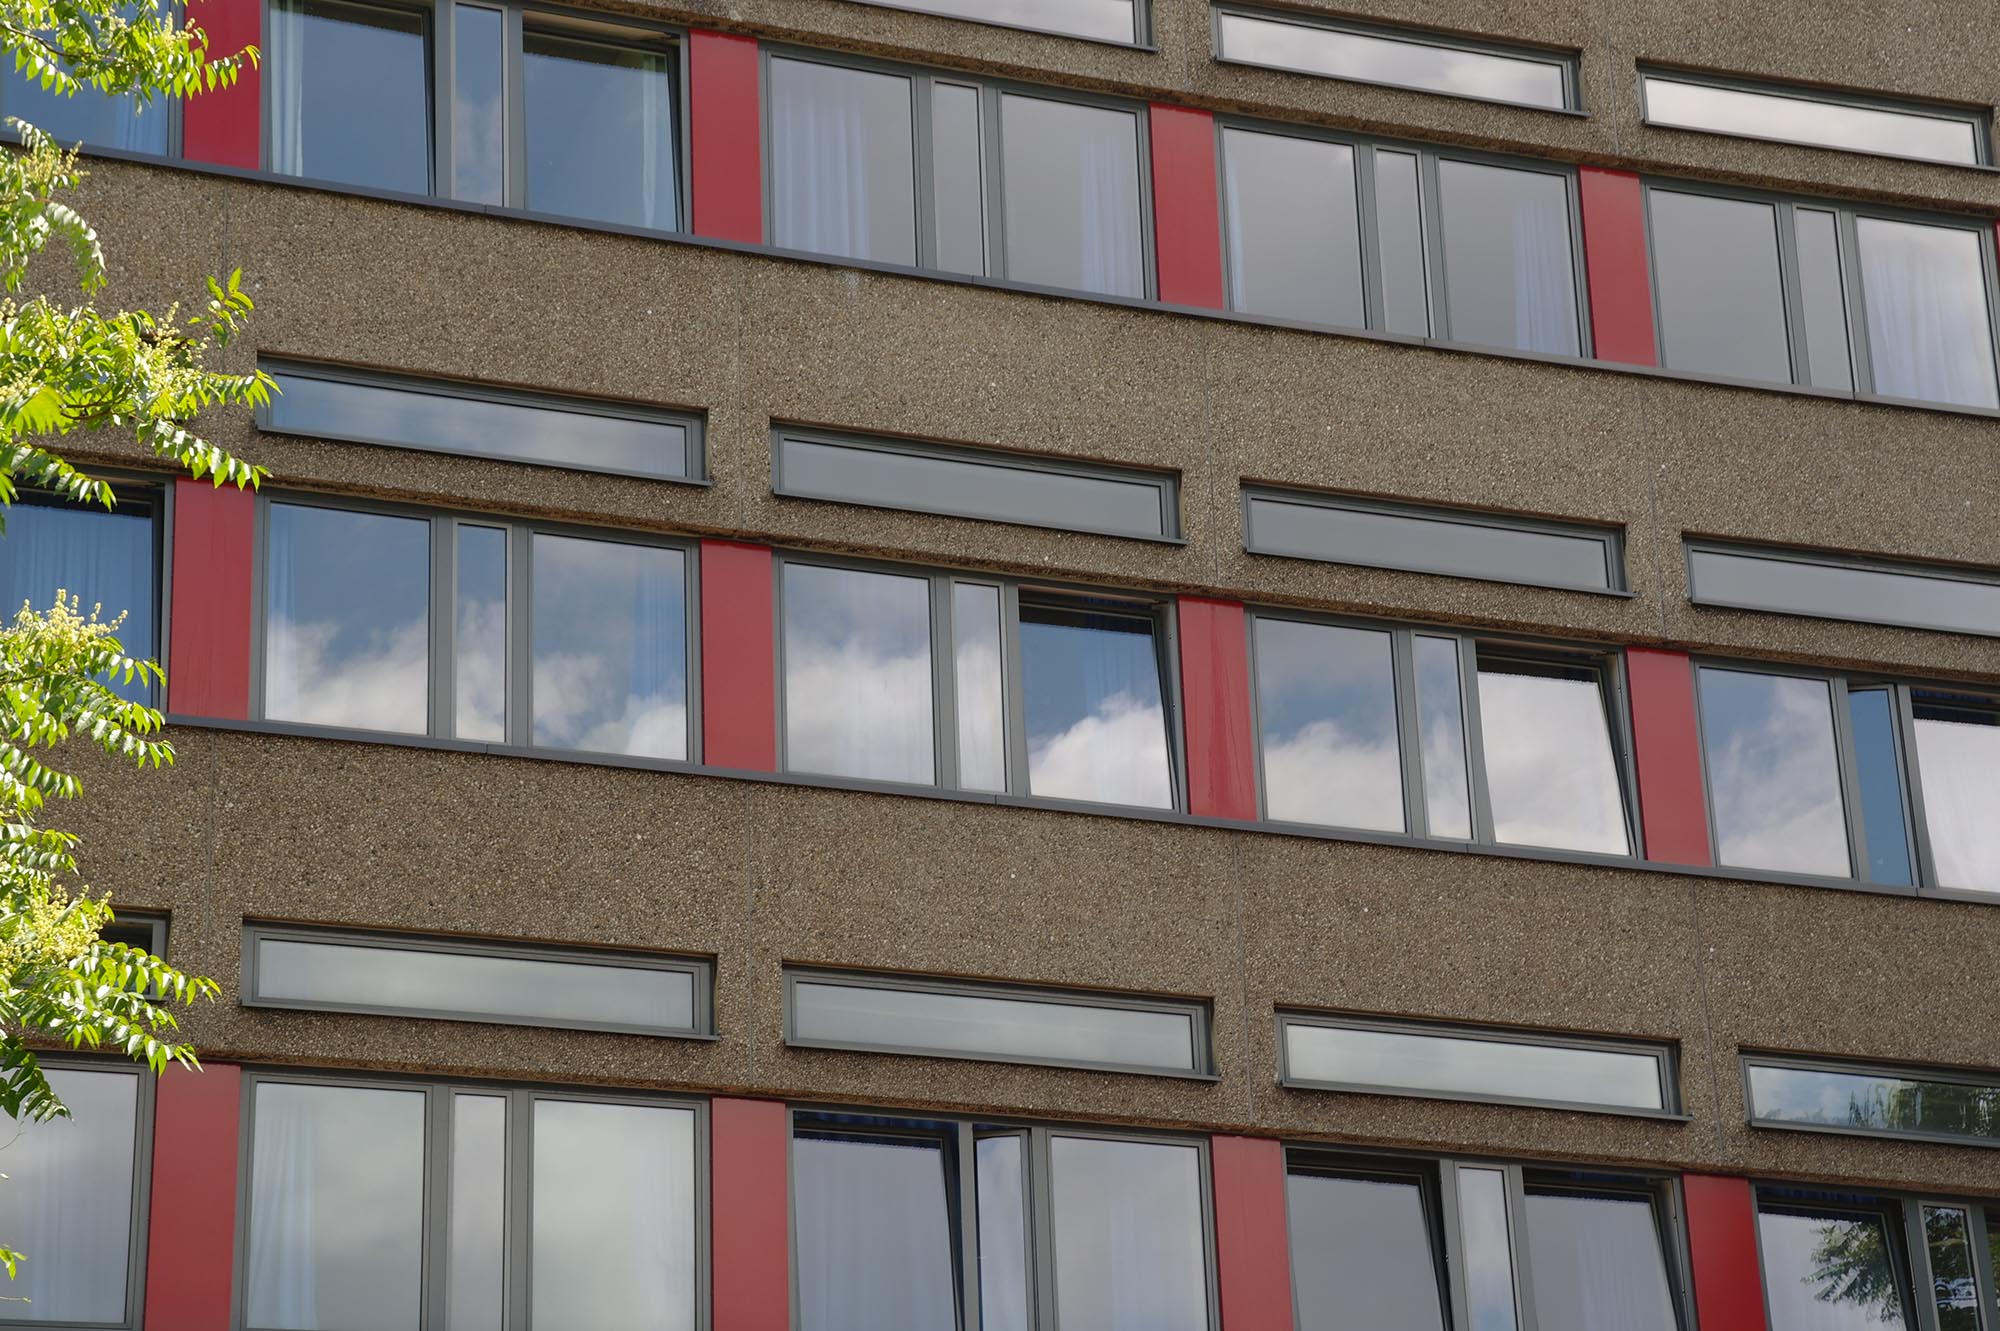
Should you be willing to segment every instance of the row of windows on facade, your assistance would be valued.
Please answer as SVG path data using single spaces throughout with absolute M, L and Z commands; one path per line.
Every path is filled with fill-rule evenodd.
M 259 716 L 266 721 L 681 762 L 698 757 L 698 678 L 690 638 L 696 552 L 677 542 L 482 518 L 260 499 Z M 1171 616 L 1160 602 L 978 576 L 785 555 L 777 565 L 780 766 L 803 775 L 1165 810 L 1182 807 Z M 1249 637 L 1263 816 L 1276 824 L 1618 856 L 1637 853 L 1627 730 L 1615 657 L 1449 633 L 1256 610 Z M 2000 891 L 2000 832 L 1982 810 L 2000 767 L 2000 699 L 1975 691 L 1715 661 L 1697 668 L 1699 722 L 1717 864 L 1748 870 L 1989 893 Z M 125 643 L 140 654 L 158 652 L 157 522 L 136 495 L 115 515 L 45 504 L 18 508 L 0 548 L 0 588 L 14 605 L 66 590 L 128 613 Z
M 435 14 L 330 0 L 274 0 L 270 12 L 268 166 L 281 174 L 665 231 L 681 228 L 677 50 L 662 37 L 608 38 L 603 24 L 554 28 L 519 10 L 444 3 Z M 1151 295 L 1151 207 L 1145 119 L 1133 105 L 780 49 L 764 57 L 766 237 L 777 248 L 1131 298 Z M 1227 120 L 1218 134 L 1228 305 L 1244 314 L 1567 357 L 1590 354 L 1577 179 L 1571 167 Z M 1997 408 L 1993 235 L 1975 222 L 1655 181 L 1646 190 L 1660 362 L 1670 370 L 1918 402 Z M 165 116 L 134 116 L 101 101 L 55 102 L 14 80 L 6 105 L 68 138 L 165 150 Z M 453 71 L 433 107 L 431 69 Z
M 238 1261 L 240 1325 L 248 1331 L 412 1331 L 415 1327 L 598 1326 L 693 1331 L 705 1297 L 702 1103 L 571 1090 L 270 1073 L 250 1077 Z M 1208 1331 L 1216 1325 L 1214 1210 L 1204 1138 L 797 1108 L 792 1115 L 789 1169 L 794 1325 L 801 1331 L 930 1331 L 957 1326 L 996 1331 Z M 1677 1180 L 1617 1171 L 1299 1148 L 1288 1151 L 1285 1202 L 1296 1324 L 1305 1331 L 1603 1331 L 1677 1331 L 1692 1324 Z M 1760 1186 L 1757 1233 L 1771 1331 L 1978 1331 L 1994 1317 L 2000 1212 L 1978 1202 Z M 133 1326 L 143 1281 L 148 1088 L 139 1071 L 60 1064 L 51 1076 L 76 1117 L 24 1128 L 13 1147 L 0 1213 L 12 1243 L 28 1252 L 5 1321 Z

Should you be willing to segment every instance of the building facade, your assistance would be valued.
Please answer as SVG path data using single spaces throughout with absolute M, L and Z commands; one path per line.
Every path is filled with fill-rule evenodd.
M 26 1130 L 3 1164 L 0 1238 L 31 1253 L 0 1320 L 174 1331 L 628 1328 L 741 1331 L 2000 1331 L 2000 529 L 1999 194 L 1991 132 L 2000 31 L 1985 6 L 1383 0 L 1270 8 L 1217 0 L 691 0 L 590 9 L 501 0 L 196 0 L 218 48 L 258 43 L 263 66 L 232 91 L 152 111 L 0 88 L 0 107 L 88 145 L 83 209 L 105 236 L 117 300 L 162 306 L 239 265 L 259 310 L 231 365 L 277 378 L 273 406 L 203 420 L 211 438 L 272 472 L 256 495 L 160 474 L 117 439 L 79 454 L 122 481 L 113 515 L 24 501 L 0 544 L 0 590 L 129 606 L 127 645 L 162 657 L 176 764 L 162 775 L 96 769 L 72 824 L 131 931 L 223 990 L 186 1020 L 207 1067 L 158 1081 L 88 1056 L 52 1061 L 76 1119 Z

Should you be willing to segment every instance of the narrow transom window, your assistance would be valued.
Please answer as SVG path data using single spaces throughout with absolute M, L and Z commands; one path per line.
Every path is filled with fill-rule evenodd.
M 1752 1122 L 1761 1126 L 1794 1127 L 1872 1135 L 1955 1140 L 2000 1146 L 2000 1074 L 1900 1068 L 1751 1054 L 1743 1059 Z
M 1677 71 L 1641 71 L 1645 120 L 1650 124 L 1851 151 L 1963 165 L 1984 164 L 1990 157 L 1990 125 L 1985 112 L 1742 80 L 1713 78 Z
M 1119 44 L 1138 44 L 1147 40 L 1147 0 L 861 0 L 866 3 L 964 19 L 982 23 L 1055 33 Z

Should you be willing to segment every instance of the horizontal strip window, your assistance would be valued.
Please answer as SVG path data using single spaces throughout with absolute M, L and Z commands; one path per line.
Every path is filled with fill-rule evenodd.
M 703 1111 L 697 1104 L 648 1097 L 387 1079 L 369 1080 L 268 1073 L 247 1078 L 243 1219 L 238 1229 L 237 1296 L 244 1331 L 312 1326 L 369 1327 L 561 1326 L 687 1328 L 698 1326 L 707 1299 Z
M 279 391 L 257 412 L 260 430 L 665 480 L 701 480 L 704 475 L 702 420 L 695 414 L 653 410 L 640 406 L 515 391 L 326 365 L 266 360 L 261 365 L 275 379 Z
M 1144 44 L 1150 39 L 1146 0 L 861 0 L 865 3 L 968 20 L 996 26 L 1012 27 L 1126 45 Z
M 790 1162 L 795 1320 L 798 1331 L 932 1331 L 957 1325 L 989 1328 L 1057 1327 L 1103 1331 L 1212 1331 L 1220 1322 L 1215 1293 L 1213 1215 L 1207 1139 L 954 1120 L 918 1120 L 794 1109 Z
M 1995 1299 L 1995 1266 L 2000 1263 L 2000 1207 L 1979 1200 L 1818 1189 L 1767 1183 L 1756 1188 L 1757 1238 L 1771 1331 L 1975 1331 L 2000 1324 L 2000 1299 Z
M 787 1042 L 795 1047 L 832 1048 L 1172 1075 L 1212 1076 L 1208 1004 L 1115 994 L 1041 989 L 1023 985 L 787 968 Z
M 1554 1032 L 1531 1032 L 1306 1012 L 1281 1012 L 1280 1082 L 1293 1087 L 1434 1098 L 1484 1100 L 1606 1112 L 1676 1116 L 1679 1108 L 1675 1050 L 1668 1044 L 1593 1039 Z
M 1385 502 L 1357 497 L 1273 489 L 1243 486 L 1245 545 L 1249 552 L 1575 590 L 1622 591 L 1626 587 L 1621 536 L 1616 530 L 1434 506 Z
M 990 449 L 879 439 L 782 427 L 774 432 L 774 490 L 782 495 L 1143 539 L 1176 539 L 1180 536 L 1178 479 L 1174 474 L 1045 458 Z
M 1217 5 L 1215 9 L 1217 59 L 1329 77 L 1547 109 L 1578 110 L 1576 56 L 1416 30 L 1345 22 Z
M 1695 604 L 1988 636 L 2000 636 L 2000 573 L 1987 574 L 1937 565 L 1876 561 L 1773 548 L 1690 540 L 1686 542 L 1690 598 Z
M 1641 73 L 1643 115 L 1648 124 L 1848 151 L 1962 165 L 1984 165 L 1990 161 L 1991 117 L 1985 112 L 1861 95 L 1848 95 L 1779 84 L 1710 77 L 1678 71 L 1650 70 Z
M 251 1006 L 314 1009 L 571 1029 L 688 1036 L 712 1035 L 712 965 L 706 961 L 665 957 L 654 954 L 512 944 L 499 940 L 476 940 L 251 924 L 245 929 L 243 1002 Z
M 1948 1140 L 2000 1147 L 2000 1072 L 1986 1074 L 1763 1055 L 1745 1054 L 1742 1059 L 1751 1122 L 1758 1126 L 1804 1128 L 1882 1136 Z

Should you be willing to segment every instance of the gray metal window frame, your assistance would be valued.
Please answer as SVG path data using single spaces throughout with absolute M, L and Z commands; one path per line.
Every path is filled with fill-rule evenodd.
M 533 458 L 496 451 L 383 438 L 347 429 L 285 430 L 272 424 L 272 407 L 268 403 L 254 408 L 254 423 L 260 432 L 366 444 L 454 456 L 486 458 L 521 465 L 631 477 L 677 485 L 709 486 L 704 412 L 608 399 L 587 398 L 283 357 L 260 356 L 258 368 L 272 374 L 353 387 L 391 389 L 444 400 L 463 400 L 572 415 L 600 417 L 679 427 L 686 431 L 688 474 L 679 477 L 558 458 Z
M 777 424 L 772 425 L 772 492 L 782 497 L 963 518 L 978 521 L 1177 545 L 1188 543 L 1182 533 L 1179 473 L 1160 469 L 1093 462 L 989 447 L 892 438 L 856 432 Z M 1111 528 L 1000 517 L 968 511 L 946 503 L 911 505 L 836 497 L 794 488 L 788 483 L 782 463 L 784 445 L 788 440 L 950 462 L 994 469 L 1153 487 L 1158 495 L 1162 531 L 1156 537 Z
M 1654 292 L 1660 290 L 1652 201 L 1656 190 L 1771 206 L 1779 252 L 1780 282 L 1792 377 L 1789 383 L 1775 386 L 1864 402 L 1989 414 L 1994 409 L 1955 403 L 1938 403 L 1876 392 L 1867 321 L 1867 297 L 1860 258 L 1857 223 L 1867 219 L 1959 230 L 1978 237 L 1990 350 L 1996 385 L 2000 385 L 2000 269 L 1989 225 L 1970 217 L 1840 200 L 1806 197 L 1673 177 L 1646 175 L 1641 180 L 1648 279 Z M 1799 270 L 1796 214 L 1802 211 L 1828 213 L 1834 220 L 1852 388 L 1844 390 L 1811 385 L 1803 286 Z M 1696 373 L 1696 378 L 1748 387 L 1772 387 L 1771 381 Z M 1654 300 L 1652 314 L 1656 346 L 1665 347 L 1664 317 L 1659 300 Z M 1662 365 L 1672 376 L 1683 377 L 1684 373 Z
M 763 217 L 762 232 L 772 253 L 805 255 L 843 263 L 864 262 L 876 270 L 1004 281 L 1020 290 L 1144 303 L 1159 301 L 1149 119 L 1143 102 L 1069 88 L 953 71 L 777 42 L 759 42 L 760 179 Z M 788 60 L 908 79 L 910 92 L 916 264 L 908 266 L 876 260 L 859 261 L 771 245 L 777 167 L 771 151 L 770 66 L 773 60 Z M 1142 289 L 1135 297 L 1046 286 L 1009 278 L 1005 234 L 1005 193 L 1001 99 L 1009 95 L 1127 114 L 1133 117 Z M 941 84 L 975 91 L 979 103 L 984 273 L 974 276 L 938 268 L 931 88 Z
M 1521 1106 L 1679 1122 L 1692 1121 L 1681 1107 L 1678 1046 L 1675 1042 L 1575 1034 L 1554 1030 L 1501 1027 L 1433 1020 L 1280 1006 L 1276 1010 L 1279 1085 L 1292 1089 Z M 1655 1062 L 1663 1109 L 1649 1110 L 1558 1098 L 1514 1097 L 1488 1093 L 1425 1090 L 1383 1083 L 1328 1081 L 1294 1076 L 1289 1067 L 1288 1030 L 1294 1026 L 1393 1033 L 1441 1040 L 1458 1039 L 1653 1058 Z
M 1937 690 L 1990 698 L 2000 708 L 2000 693 L 1991 686 L 1928 682 L 1891 675 L 1862 674 L 1698 655 L 1693 660 L 1696 741 L 1700 762 L 1711 863 L 1726 872 L 1739 867 L 1763 880 L 1871 890 L 1895 895 L 2000 904 L 2000 892 L 1947 887 L 1938 883 L 1919 770 L 1912 700 L 1912 692 Z M 1838 773 L 1848 838 L 1849 874 L 1843 878 L 1725 864 L 1721 858 L 1702 702 L 1702 672 L 1707 669 L 1827 683 L 1829 691 Z M 1852 691 L 1887 690 L 1893 722 L 1898 774 L 1902 784 L 1906 844 L 1914 885 L 1882 884 L 1865 878 L 1863 869 L 1870 861 L 1848 697 Z
M 1155 53 L 1150 0 L 1133 0 L 1135 15 L 1133 39 L 1124 41 L 1055 28 L 975 17 L 965 13 L 951 12 L 917 0 L 853 0 L 857 3 L 938 17 L 985 27 L 995 27 L 1117 47 L 1127 47 Z
M 702 765 L 700 552 L 697 541 L 634 529 L 593 527 L 303 492 L 266 489 L 257 492 L 252 555 L 251 716 L 265 718 L 270 508 L 274 503 L 367 515 L 422 520 L 429 524 L 427 727 L 422 734 L 374 730 L 292 721 L 275 722 L 300 732 L 375 740 L 435 740 L 482 750 L 592 754 L 596 753 L 534 745 L 532 729 L 532 536 L 542 534 L 675 550 L 683 555 L 688 734 L 686 759 L 647 758 L 648 765 L 681 771 Z M 458 741 L 452 732 L 455 679 L 456 531 L 465 526 L 503 529 L 507 540 L 507 671 L 505 741 Z M 602 754 L 613 761 L 635 755 Z
M 36 1059 L 46 1069 L 130 1076 L 135 1080 L 133 1173 L 128 1234 L 125 1317 L 113 1322 L 40 1319 L 14 1316 L 9 1308 L 20 1305 L 19 1298 L 0 1303 L 0 1325 L 61 1331 L 140 1331 L 144 1324 L 151 1189 L 153 1129 L 157 1076 L 143 1065 L 110 1057 L 35 1050 Z
M 1227 132 L 1233 130 L 1344 146 L 1353 154 L 1365 325 L 1360 331 L 1345 325 L 1278 320 L 1286 325 L 1345 332 L 1364 331 L 1374 335 L 1499 354 L 1588 361 L 1594 358 L 1590 290 L 1583 238 L 1579 179 L 1573 164 L 1482 151 L 1434 142 L 1371 137 L 1307 125 L 1219 113 L 1213 117 L 1224 302 L 1228 302 L 1230 241 L 1226 200 Z M 1575 356 L 1457 340 L 1451 337 L 1439 173 L 1443 161 L 1556 177 L 1564 183 L 1578 350 Z M 1383 153 L 1414 157 L 1417 171 L 1419 215 L 1422 223 L 1428 332 L 1421 337 L 1386 330 L 1375 157 Z M 1263 317 L 1230 308 L 1232 317 Z
M 959 791 L 953 586 L 964 584 L 995 588 L 999 592 L 1006 790 L 968 793 L 1012 796 L 1032 805 L 1102 812 L 1141 808 L 1150 813 L 1180 813 L 1187 808 L 1187 784 L 1181 722 L 1178 633 L 1173 597 L 1073 584 L 781 549 L 773 557 L 774 721 L 777 771 L 814 780 L 831 780 L 851 788 L 897 792 L 917 790 Z M 896 576 L 928 582 L 932 684 L 933 781 L 909 783 L 797 771 L 788 764 L 786 710 L 785 571 L 791 565 Z M 1171 805 L 1164 809 L 1037 795 L 1030 790 L 1019 615 L 1023 596 L 1032 604 L 1119 603 L 1104 612 L 1150 619 L 1161 692 Z
M 532 1258 L 533 1104 L 544 1100 L 689 1110 L 692 1114 L 691 1153 L 694 1212 L 692 1219 L 695 1330 L 707 1331 L 711 1324 L 711 1191 L 709 1106 L 706 1099 L 602 1087 L 514 1081 L 483 1081 L 376 1073 L 356 1073 L 272 1068 L 245 1068 L 240 1096 L 231 1320 L 232 1331 L 265 1331 L 247 1322 L 256 1088 L 268 1084 L 425 1094 L 420 1325 L 433 1331 L 446 1326 L 447 1268 L 450 1210 L 452 1096 L 462 1094 L 506 1099 L 505 1289 L 503 1304 L 509 1325 L 527 1326 Z
M 1565 1172 L 1563 1163 L 1476 1156 L 1431 1156 L 1365 1147 L 1288 1143 L 1285 1148 L 1285 1173 L 1337 1177 L 1397 1176 L 1415 1182 L 1420 1188 L 1446 1327 L 1473 1326 L 1464 1283 L 1463 1215 L 1459 1203 L 1459 1175 L 1468 1169 L 1502 1174 L 1508 1213 L 1508 1231 L 1517 1331 L 1540 1331 L 1533 1295 L 1532 1264 L 1526 1219 L 1526 1199 L 1531 1188 L 1558 1186 L 1552 1176 Z M 1574 1166 L 1575 1171 L 1586 1176 L 1573 1184 L 1576 1191 L 1626 1195 L 1649 1202 L 1677 1325 L 1684 1331 L 1695 1331 L 1696 1321 L 1685 1207 L 1679 1175 L 1637 1171 L 1619 1167 Z M 1291 1293 L 1296 1321 L 1297 1288 L 1295 1275 Z
M 1739 1076 L 1749 1126 L 1762 1129 L 1853 1136 L 1896 1141 L 1937 1143 L 1976 1149 L 2000 1149 L 2000 1137 L 1982 1138 L 1930 1131 L 1905 1131 L 1857 1126 L 1819 1124 L 1767 1118 L 1758 1114 L 1750 1077 L 1754 1067 L 1797 1070 L 1833 1075 L 1875 1076 L 1991 1089 L 2000 1098 L 2000 1071 L 1982 1074 L 1970 1070 L 1837 1057 L 1802 1055 L 1741 1049 L 1738 1056 Z
M 1847 91 L 1642 62 L 1637 66 L 1637 84 L 1642 123 L 1651 127 L 1735 139 L 1744 139 L 1951 168 L 1993 169 L 1992 118 L 1991 111 L 1876 93 Z M 1926 119 L 1965 124 L 1973 128 L 1976 163 L 1960 163 L 1769 135 L 1712 129 L 1653 120 L 1647 93 L 1647 81 L 1654 78 L 1687 85 L 1862 110 L 1894 113 Z
M 1756 1251 L 1760 1272 L 1768 1270 L 1762 1237 L 1761 1219 L 1766 1213 L 1806 1215 L 1819 1211 L 1881 1218 L 1888 1241 L 1887 1255 L 1905 1316 L 1900 1325 L 1907 1331 L 1939 1331 L 1933 1299 L 1925 1299 L 1929 1275 L 1928 1242 L 1921 1229 L 1923 1208 L 1926 1204 L 1967 1210 L 1969 1239 L 1983 1230 L 1982 1202 L 1941 1198 L 1889 1189 L 1866 1188 L 1849 1191 L 1811 1185 L 1796 1185 L 1760 1179 L 1753 1186 Z M 1987 1271 L 1988 1279 L 1981 1292 L 1991 1299 L 1990 1263 L 1983 1243 L 1973 1247 L 1974 1272 Z M 1806 1197 L 1782 1197 L 1772 1191 L 1778 1187 L 1807 1193 Z M 1768 1280 L 1765 1295 L 1768 1318 Z M 1982 1315 L 1982 1323 L 1990 1321 L 1990 1315 Z M 1917 1258 L 1922 1253 L 1921 1272 Z
M 126 941 L 128 945 L 141 947 L 156 957 L 165 958 L 169 931 L 169 917 L 163 913 L 136 910 L 130 912 L 118 911 L 113 923 L 102 931 L 107 941 Z M 113 936 L 122 933 L 130 936 L 124 940 Z
M 1857 555 L 1848 555 L 1689 536 L 1683 538 L 1683 557 L 1691 604 L 1838 621 L 1853 622 L 1967 635 L 2000 637 L 2000 625 L 1989 632 L 1894 615 L 1860 614 L 1837 616 L 1778 604 L 1700 594 L 1694 574 L 1693 557 L 1699 553 L 1782 564 L 1810 566 L 1850 572 L 1867 573 L 1970 586 L 2000 588 L 2000 571 L 1995 571 Z
M 1048 1067 L 1071 1068 L 1209 1082 L 1218 1081 L 1213 1054 L 1211 1001 L 1041 985 L 1030 982 L 900 974 L 824 966 L 786 965 L 783 969 L 784 996 L 783 1019 L 784 1043 L 789 1047 Z M 817 1040 L 799 1037 L 796 1025 L 796 987 L 802 982 L 901 992 L 1044 1004 L 1062 1008 L 1090 1008 L 1184 1016 L 1190 1021 L 1192 1070 L 1184 1071 L 1143 1064 L 1020 1056 L 884 1043 Z
M 1276 70 L 1311 77 L 1496 105 L 1578 116 L 1586 115 L 1581 103 L 1578 69 L 1581 57 L 1575 52 L 1531 44 L 1449 34 L 1439 31 L 1354 19 L 1282 5 L 1213 4 L 1212 36 L 1215 63 Z M 1565 105 L 1561 107 L 1426 88 L 1401 82 L 1330 75 L 1292 65 L 1272 65 L 1222 55 L 1221 20 L 1226 15 L 1366 37 L 1469 54 L 1501 57 L 1555 67 L 1561 73 Z
M 513 0 L 463 0 L 471 6 L 500 12 L 503 30 L 503 202 L 458 201 L 453 191 L 454 7 L 461 0 L 355 0 L 370 6 L 423 16 L 425 24 L 430 189 L 419 196 L 371 187 L 363 191 L 341 183 L 275 172 L 270 134 L 264 135 L 259 161 L 263 172 L 342 193 L 364 192 L 390 198 L 447 199 L 506 214 L 568 223 L 580 219 L 529 209 L 526 204 L 526 158 L 522 36 L 525 28 L 554 29 L 566 35 L 668 53 L 674 121 L 677 228 L 619 227 L 639 234 L 684 235 L 691 232 L 690 145 L 687 37 L 686 26 L 658 22 L 633 14 Z M 276 78 L 262 79 L 262 112 L 266 126 L 273 123 Z M 270 0 L 264 0 L 261 18 L 268 33 Z
M 537 1028 L 609 1032 L 695 1040 L 716 1040 L 714 1021 L 714 960 L 664 953 L 358 928 L 308 925 L 248 919 L 243 927 L 241 1003 L 244 1007 L 345 1013 Z M 646 1024 L 552 1020 L 527 1015 L 265 997 L 258 992 L 261 972 L 257 946 L 267 940 L 331 947 L 352 946 L 427 954 L 446 954 L 574 965 L 652 970 L 690 975 L 693 983 L 693 1024 L 687 1028 Z
M 1516 636 L 1326 614 L 1283 607 L 1249 606 L 1246 636 L 1253 754 L 1256 766 L 1259 821 L 1277 828 L 1371 834 L 1373 829 L 1331 828 L 1272 819 L 1268 813 L 1261 701 L 1258 688 L 1256 620 L 1267 619 L 1382 633 L 1390 636 L 1404 815 L 1404 830 L 1388 836 L 1464 846 L 1508 846 L 1595 863 L 1621 864 L 1644 859 L 1643 827 L 1636 808 L 1636 760 L 1630 725 L 1630 702 L 1621 652 L 1579 643 L 1525 639 Z M 1490 654 L 1588 668 L 1597 672 L 1608 734 L 1621 784 L 1619 793 L 1629 850 L 1624 856 L 1498 841 L 1494 834 L 1479 696 L 1479 657 L 1482 650 Z M 1429 832 L 1419 727 L 1415 645 L 1419 637 L 1453 641 L 1458 651 L 1461 720 L 1464 731 L 1471 838 L 1435 836 Z
M 1029 1323 L 1042 1331 L 1059 1331 L 1056 1294 L 1057 1250 L 1055 1239 L 1051 1141 L 1056 1137 L 1192 1148 L 1197 1154 L 1208 1331 L 1219 1331 L 1221 1320 L 1212 1160 L 1209 1137 L 1203 1134 L 1146 1131 L 996 1117 L 937 1116 L 795 1103 L 787 1107 L 787 1196 L 797 1197 L 795 1145 L 800 1133 L 833 1137 L 908 1136 L 934 1140 L 947 1149 L 947 1203 L 951 1216 L 958 1331 L 981 1331 L 975 1153 L 978 1138 L 1010 1135 L 1021 1140 Z M 798 1287 L 798 1230 L 795 1204 L 788 1204 L 787 1224 L 791 1283 L 791 1328 L 801 1330 L 802 1310 Z
M 1622 529 L 1583 523 L 1357 495 L 1290 488 L 1245 481 L 1239 485 L 1245 550 L 1251 554 L 1403 571 L 1631 598 L 1626 579 L 1624 542 Z M 1595 542 L 1602 547 L 1606 578 L 1604 586 L 1514 578 L 1434 564 L 1368 559 L 1331 560 L 1261 547 L 1255 542 L 1251 508 L 1257 500 L 1339 512 L 1390 516 L 1442 524 L 1553 536 Z

